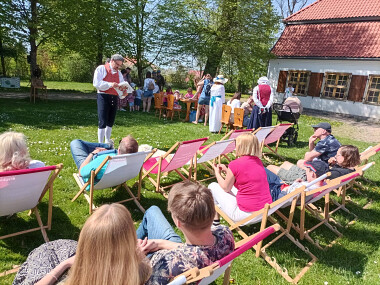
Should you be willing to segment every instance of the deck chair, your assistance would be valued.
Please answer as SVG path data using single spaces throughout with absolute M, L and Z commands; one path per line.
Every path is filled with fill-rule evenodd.
M 280 229 L 279 225 L 277 224 L 267 228 L 262 231 L 243 240 L 236 244 L 235 249 L 233 252 L 209 266 L 200 269 L 196 268 L 191 269 L 178 276 L 171 282 L 167 285 L 178 285 L 191 283 L 198 282 L 195 284 L 201 285 L 205 285 L 210 284 L 216 280 L 220 276 L 224 273 L 224 278 L 223 285 L 230 284 L 230 273 L 233 260 L 245 252 L 251 249 L 258 243 Z
M 329 207 L 330 201 L 330 193 L 334 190 L 346 185 L 362 174 L 363 170 L 366 166 L 362 166 L 352 173 L 336 178 L 332 180 L 328 181 L 326 185 L 310 191 L 304 191 L 301 193 L 300 206 L 300 221 L 299 226 L 293 227 L 300 235 L 301 240 L 305 239 L 320 249 L 324 250 L 330 247 L 336 243 L 336 239 L 324 247 L 321 246 L 318 240 L 314 240 L 310 235 L 310 233 L 319 227 L 324 225 L 340 238 L 342 235 L 335 226 L 331 225 L 330 222 L 334 222 L 330 215 Z M 306 210 L 313 216 L 320 221 L 320 222 L 311 228 L 307 230 L 305 224 Z M 323 198 L 325 197 L 324 209 L 323 210 L 319 208 L 313 204 Z
M 154 101 L 155 115 L 156 117 L 158 113 L 159 115 L 159 120 L 161 117 L 163 109 L 164 110 L 166 110 L 166 108 L 163 104 L 163 93 L 161 92 L 159 93 L 155 93 L 154 96 Z
M 180 115 L 182 110 L 174 108 L 174 95 L 170 95 L 172 94 L 168 95 L 167 96 L 167 108 L 166 106 L 167 115 L 168 119 L 170 116 L 172 121 L 173 119 L 174 113 L 176 112 L 178 113 L 178 117 L 180 120 Z
M 241 129 L 237 130 L 232 130 L 224 136 L 221 140 L 224 140 L 228 138 L 231 139 L 235 139 L 242 134 L 249 132 L 253 132 L 253 129 Z M 231 161 L 231 159 L 226 155 L 231 153 L 235 150 L 236 146 L 235 143 L 230 143 L 227 148 L 223 151 L 222 156 L 226 158 L 230 163 Z
M 124 187 L 130 196 L 130 198 L 117 202 L 118 203 L 122 203 L 133 200 L 140 210 L 144 213 L 145 211 L 139 202 L 141 194 L 141 181 L 142 173 L 141 171 L 144 161 L 150 157 L 154 153 L 152 152 L 140 152 L 128 154 L 124 154 L 113 156 L 107 156 L 95 171 L 92 171 L 90 178 L 86 183 L 78 173 L 72 174 L 80 189 L 73 199 L 71 201 L 73 202 L 83 193 L 89 205 L 89 214 L 96 208 L 93 204 L 93 195 L 95 190 L 99 190 L 116 187 L 114 191 L 118 190 L 122 186 Z M 138 185 L 137 198 L 132 192 L 125 182 L 136 177 L 139 176 Z M 106 163 L 108 163 L 102 177 L 99 182 L 95 184 L 95 177 Z M 89 186 L 89 196 L 87 195 L 86 190 Z
M 232 125 L 234 129 L 241 128 L 243 128 L 244 110 L 245 109 L 239 108 L 234 108 L 234 116 L 233 125 Z
M 253 133 L 257 138 L 260 144 L 263 145 L 265 139 L 269 134 L 270 133 L 277 127 L 275 126 L 270 126 L 266 127 L 260 127 L 253 132 Z M 262 145 L 261 148 L 263 147 Z
M 297 201 L 300 195 L 304 190 L 306 186 L 302 186 L 294 191 L 270 204 L 266 204 L 264 208 L 253 213 L 245 219 L 236 222 L 232 220 L 216 205 L 215 206 L 216 211 L 224 218 L 229 225 L 231 231 L 235 230 L 244 238 L 248 238 L 248 235 L 240 228 L 243 226 L 257 223 L 261 223 L 260 227 L 260 231 L 264 230 L 267 225 L 267 220 L 276 225 L 277 221 L 271 216 L 281 208 L 290 206 L 289 215 L 286 220 L 287 221 L 286 228 L 279 227 L 280 234 L 271 241 L 262 246 L 262 242 L 259 242 L 256 248 L 256 257 L 262 256 L 279 274 L 289 282 L 297 283 L 300 279 L 318 259 L 313 254 L 289 233 L 293 224 L 292 222 Z M 267 248 L 284 236 L 286 237 L 300 249 L 312 259 L 307 264 L 295 277 L 291 277 L 288 273 L 287 269 L 280 266 L 274 258 L 270 257 L 266 251 Z
M 219 162 L 220 164 L 220 158 L 223 153 L 230 144 L 234 145 L 234 139 L 231 139 L 227 140 L 223 140 L 214 142 L 198 150 L 198 154 L 202 156 L 195 161 L 194 170 L 194 180 L 197 180 L 197 171 L 197 166 L 201 164 L 211 173 L 213 173 L 212 164 L 216 164 L 216 159 L 219 158 L 218 164 Z M 202 180 L 198 180 L 199 181 L 204 181 L 215 178 L 215 176 L 213 176 Z
M 0 240 L 34 231 L 41 230 L 45 242 L 49 241 L 45 229 L 51 230 L 52 218 L 53 182 L 58 175 L 62 168 L 62 164 L 50 166 L 39 168 L 10 171 L 0 172 L 0 216 L 7 216 L 16 213 L 28 210 L 35 213 L 39 227 L 2 236 L 0 236 Z M 48 212 L 47 223 L 46 225 L 43 224 L 37 207 L 47 192 L 49 192 Z
M 221 128 L 220 126 L 219 135 L 224 125 L 226 125 L 226 134 L 228 131 L 230 122 L 230 118 L 232 109 L 231 106 L 229 106 L 225 104 L 223 104 L 222 109 Z
M 267 136 L 264 141 L 263 146 L 267 147 L 268 149 L 279 157 L 284 160 L 284 158 L 280 156 L 277 152 L 279 143 L 283 134 L 284 134 L 287 129 L 293 125 L 293 123 L 288 123 L 290 124 L 278 124 Z M 273 143 L 276 142 L 276 146 L 274 151 L 272 148 L 268 145 L 272 143 Z
M 175 143 L 165 154 L 158 157 L 151 158 L 146 161 L 143 165 L 143 170 L 144 174 L 142 178 L 148 177 L 148 178 L 156 188 L 156 192 L 163 194 L 165 198 L 167 195 L 164 189 L 172 186 L 174 184 L 163 187 L 161 186 L 161 182 L 162 174 L 168 172 L 174 171 L 184 180 L 191 179 L 192 175 L 192 171 L 193 165 L 197 155 L 197 152 L 203 143 L 208 140 L 208 137 L 194 140 L 179 142 Z M 188 171 L 184 169 L 184 166 L 190 162 L 190 167 Z M 171 159 L 168 158 L 177 147 L 176 151 Z M 152 174 L 158 175 L 155 180 L 152 176 Z M 181 169 L 185 174 L 185 175 L 180 172 Z
M 360 159 L 362 164 L 367 164 L 369 159 L 370 158 L 376 154 L 376 153 L 380 152 L 380 142 L 379 144 L 373 147 L 370 147 L 366 149 L 366 150 L 361 153 L 360 154 Z

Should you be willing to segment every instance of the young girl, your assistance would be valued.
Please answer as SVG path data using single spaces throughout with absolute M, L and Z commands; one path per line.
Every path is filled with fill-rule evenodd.
M 37 160 L 32 160 L 29 154 L 26 142 L 26 138 L 23 133 L 13 132 L 6 132 L 0 135 L 0 171 L 9 171 L 23 169 L 29 169 L 43 167 L 46 165 L 42 162 Z
M 240 108 L 240 106 L 241 92 L 235 92 L 233 96 L 227 103 L 228 106 L 231 106 L 231 110 L 230 123 L 233 123 L 234 121 L 234 108 Z
M 166 90 L 165 96 L 166 95 L 173 95 L 172 89 L 169 85 Z M 167 97 L 163 97 L 163 104 L 166 108 L 167 106 Z
M 135 111 L 139 111 L 139 109 L 140 107 L 143 94 L 144 93 L 143 88 L 141 85 L 137 91 L 136 90 L 136 95 L 134 103 L 135 109 Z
M 15 278 L 14 284 L 34 284 L 41 285 L 62 283 L 57 282 L 65 272 L 69 268 L 68 276 L 64 281 L 64 285 L 105 284 L 118 284 L 143 285 L 151 275 L 151 266 L 143 253 L 145 241 L 138 241 L 133 221 L 129 212 L 123 205 L 117 204 L 100 206 L 86 221 L 80 233 L 78 244 L 74 241 L 62 239 L 47 243 L 32 251 L 25 262 L 21 267 Z
M 194 95 L 193 96 L 193 91 L 191 87 L 190 86 L 187 90 L 187 92 L 184 97 L 187 99 L 192 99 Z
M 179 103 L 180 98 L 181 100 L 181 95 L 179 90 L 176 90 L 174 93 L 174 109 L 181 109 L 181 105 Z
M 207 93 L 207 86 L 208 88 L 211 83 L 212 85 L 212 78 L 210 74 L 205 75 L 202 80 L 198 80 L 196 87 L 197 85 L 198 102 L 198 106 L 197 108 L 196 119 L 191 123 L 198 124 L 199 118 L 202 118 L 204 115 L 204 126 L 208 125 L 207 124 L 209 113 L 210 94 Z
M 347 174 L 355 171 L 355 167 L 360 164 L 360 156 L 359 151 L 357 147 L 352 145 L 343 145 L 338 149 L 337 154 L 329 159 L 330 169 L 331 175 L 327 179 L 333 179 Z
M 131 113 L 134 109 L 134 102 L 136 94 L 136 91 L 134 91 L 130 94 L 128 94 L 127 98 L 129 106 L 129 110 Z
M 224 164 L 215 165 L 214 169 L 218 183 L 211 183 L 208 187 L 211 191 L 215 202 L 233 221 L 237 222 L 249 216 L 253 212 L 262 209 L 266 203 L 271 204 L 272 200 L 266 175 L 265 169 L 260 159 L 261 154 L 259 142 L 252 133 L 243 134 L 236 138 L 236 155 L 238 158 L 230 163 L 227 168 Z M 223 171 L 226 175 L 225 179 L 220 175 Z M 218 219 L 214 222 L 218 224 Z

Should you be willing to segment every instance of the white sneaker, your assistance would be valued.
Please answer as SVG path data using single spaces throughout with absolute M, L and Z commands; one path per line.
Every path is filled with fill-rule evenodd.
M 202 123 L 204 121 L 201 119 L 200 118 L 198 122 Z

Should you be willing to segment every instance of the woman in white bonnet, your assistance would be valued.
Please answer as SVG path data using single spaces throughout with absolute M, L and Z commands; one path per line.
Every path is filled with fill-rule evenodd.
M 223 75 L 219 75 L 213 79 L 214 83 L 212 87 L 211 88 L 209 119 L 209 131 L 213 133 L 219 132 L 221 125 L 222 111 L 222 107 L 225 102 L 225 89 L 224 84 L 229 80 L 223 77 Z
M 271 107 L 273 103 L 273 90 L 269 85 L 269 81 L 267 77 L 260 77 L 258 81 L 258 85 L 253 89 L 252 98 L 254 100 L 255 106 L 254 106 L 251 114 L 249 123 L 247 127 L 249 129 L 256 129 L 260 127 L 272 126 L 272 112 Z

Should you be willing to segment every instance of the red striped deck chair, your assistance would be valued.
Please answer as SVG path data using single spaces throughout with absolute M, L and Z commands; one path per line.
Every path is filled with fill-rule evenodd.
M 122 203 L 133 200 L 140 210 L 144 213 L 145 211 L 139 202 L 141 194 L 141 181 L 142 173 L 141 171 L 144 161 L 150 157 L 154 153 L 151 151 L 149 152 L 141 152 L 111 156 L 107 156 L 94 172 L 92 170 L 90 179 L 86 182 L 84 182 L 81 176 L 77 173 L 72 174 L 80 189 L 72 200 L 73 203 L 83 192 L 89 206 L 89 213 L 91 214 L 96 207 L 93 203 L 94 190 L 101 190 L 115 187 L 114 192 L 122 187 L 128 192 L 130 198 L 115 203 Z M 125 182 L 138 176 L 139 176 L 137 195 L 137 198 L 130 189 Z M 103 175 L 99 181 L 95 185 L 95 178 L 106 163 L 107 165 Z M 88 196 L 85 189 L 89 190 L 89 194 Z
M 45 229 L 51 230 L 52 220 L 53 182 L 58 175 L 62 168 L 62 164 L 52 166 L 48 166 L 39 168 L 0 172 L 0 216 L 8 216 L 23 211 L 30 210 L 29 214 L 34 211 L 39 227 L 1 236 L 0 239 L 3 239 L 27 233 L 34 231 L 41 230 L 45 242 L 49 241 Z M 39 204 L 47 192 L 49 193 L 47 220 L 46 226 L 43 224 L 38 209 Z
M 229 227 L 231 231 L 235 230 L 244 238 L 248 238 L 248 235 L 240 228 L 243 226 L 252 224 L 261 223 L 260 227 L 260 231 L 264 230 L 267 226 L 268 221 L 275 225 L 277 222 L 271 215 L 278 211 L 281 208 L 291 205 L 287 219 L 286 228 L 279 227 L 280 234 L 276 236 L 273 240 L 269 241 L 263 246 L 261 241 L 257 246 L 260 250 L 256 250 L 256 257 L 262 256 L 279 274 L 289 282 L 297 283 L 301 278 L 317 260 L 317 259 L 312 253 L 290 234 L 295 209 L 297 201 L 300 195 L 304 190 L 306 186 L 302 186 L 294 191 L 270 204 L 266 204 L 263 209 L 251 213 L 251 215 L 244 219 L 236 222 L 231 219 L 216 205 L 215 206 L 216 210 L 230 226 Z M 276 259 L 269 256 L 265 249 L 272 245 L 278 240 L 285 236 L 302 251 L 311 258 L 311 259 L 296 276 L 292 277 L 289 274 L 286 268 L 284 268 L 277 263 Z
M 295 229 L 300 235 L 301 240 L 305 239 L 320 249 L 324 250 L 330 247 L 337 242 L 334 240 L 330 243 L 323 247 L 318 240 L 314 240 L 310 235 L 310 233 L 319 227 L 324 225 L 339 237 L 343 236 L 342 235 L 335 226 L 331 225 L 330 222 L 335 222 L 330 216 L 329 206 L 330 202 L 330 193 L 334 190 L 346 185 L 362 174 L 364 165 L 354 172 L 328 181 L 326 185 L 310 191 L 302 191 L 301 195 L 300 206 L 300 212 L 301 210 L 299 228 L 297 225 Z M 306 229 L 305 221 L 306 215 L 306 210 L 317 219 L 321 221 L 309 229 Z M 316 206 L 313 204 L 323 198 L 324 196 L 325 200 L 323 212 Z
M 162 188 L 161 183 L 162 173 L 174 171 L 184 180 L 191 179 L 192 175 L 193 164 L 196 159 L 197 153 L 203 143 L 208 140 L 208 137 L 194 140 L 179 142 L 175 143 L 165 154 L 161 156 L 148 159 L 143 165 L 143 172 L 144 174 L 142 178 L 148 177 L 148 178 L 156 188 L 156 192 L 162 193 L 165 197 L 167 196 L 163 189 L 165 189 L 172 186 L 174 184 L 163 187 Z M 190 167 L 188 172 L 183 167 L 190 162 Z M 177 148 L 172 158 L 170 160 L 169 155 Z M 156 179 L 152 178 L 152 174 L 156 175 Z M 180 170 L 182 170 L 186 175 L 182 174 Z
M 261 127 L 257 129 L 253 132 L 257 138 L 260 144 L 264 144 L 263 143 L 265 139 L 276 127 L 277 126 L 269 126 L 267 127 Z
M 231 139 L 235 139 L 242 134 L 246 133 L 253 132 L 253 129 L 241 129 L 237 130 L 233 130 L 231 131 L 220 140 L 224 140 L 228 138 Z M 234 141 L 232 144 L 228 145 L 228 147 L 223 151 L 222 155 L 230 162 L 231 162 L 231 159 L 226 155 L 231 153 L 235 150 L 236 146 Z
M 292 126 L 294 124 L 290 123 L 288 124 L 279 124 L 275 127 L 273 131 L 268 134 L 264 141 L 263 146 L 267 147 L 269 150 L 284 160 L 284 158 L 280 156 L 277 152 L 279 143 L 282 136 L 288 128 Z M 276 142 L 276 146 L 274 150 L 268 145 L 274 143 Z
M 214 142 L 204 147 L 201 146 L 200 150 L 198 150 L 198 155 L 202 156 L 196 160 L 194 168 L 194 180 L 197 180 L 197 171 L 197 166 L 202 165 L 211 173 L 215 173 L 214 172 L 211 165 L 216 163 L 216 159 L 219 158 L 218 164 L 219 162 L 220 164 L 220 157 L 226 149 L 227 148 L 231 145 L 235 146 L 235 141 L 234 139 L 231 139 L 227 140 L 223 140 Z M 215 176 L 213 176 L 202 180 L 198 180 L 199 181 L 204 181 L 215 178 Z
M 247 251 L 251 249 L 260 242 L 272 234 L 280 229 L 280 225 L 276 224 L 271 226 L 256 234 L 244 239 L 237 243 L 233 252 L 209 266 L 200 269 L 198 268 L 193 268 L 178 276 L 171 282 L 167 285 L 177 285 L 193 283 L 200 285 L 205 285 L 210 284 L 216 280 L 220 276 L 224 273 L 224 278 L 223 285 L 230 284 L 230 273 L 233 260 L 237 258 L 242 254 Z M 257 246 L 255 250 L 260 250 Z

